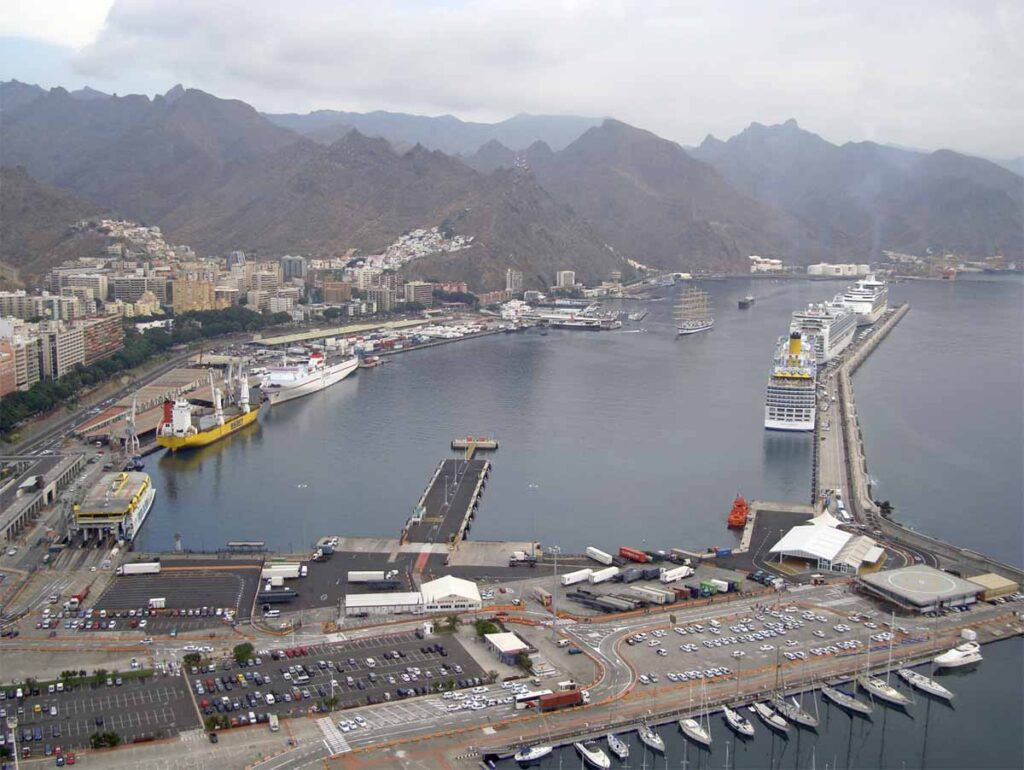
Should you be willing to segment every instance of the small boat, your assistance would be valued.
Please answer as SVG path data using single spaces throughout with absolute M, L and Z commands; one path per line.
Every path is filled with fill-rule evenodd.
M 818 726 L 819 722 L 816 717 L 804 709 L 794 700 L 791 702 L 780 696 L 773 701 L 773 705 L 778 712 L 787 719 L 797 725 L 814 729 Z
M 661 752 L 665 752 L 665 745 L 663 740 L 654 729 L 646 725 L 641 725 L 638 729 L 638 735 L 642 743 L 653 751 Z
M 750 512 L 749 505 L 742 495 L 737 495 L 733 502 L 732 508 L 727 518 L 727 527 L 733 529 L 744 529 Z
M 709 731 L 704 728 L 699 721 L 691 718 L 679 719 L 678 725 L 686 737 L 698 744 L 706 747 L 710 747 L 712 739 Z
M 894 688 L 881 678 L 868 675 L 857 676 L 857 684 L 864 690 L 880 700 L 895 706 L 904 707 L 910 704 L 910 700 L 905 695 Z
M 755 732 L 752 723 L 739 712 L 727 706 L 723 705 L 723 714 L 728 725 L 732 729 L 741 737 L 753 737 Z
M 784 718 L 773 710 L 767 703 L 756 702 L 751 705 L 752 710 L 756 713 L 767 726 L 781 733 L 787 733 L 789 729 L 789 724 Z
M 869 704 L 865 703 L 842 691 L 827 685 L 822 685 L 821 691 L 823 696 L 837 705 L 851 712 L 867 715 L 873 712 L 873 707 Z
M 611 762 L 609 758 L 600 748 L 596 742 L 590 741 L 585 742 L 575 742 L 574 746 L 576 750 L 581 756 L 585 763 L 599 770 L 608 770 L 611 766 Z
M 933 662 L 937 668 L 958 668 L 980 662 L 983 659 L 980 653 L 980 646 L 977 642 L 970 641 L 962 643 L 953 649 L 934 657 Z
M 609 749 L 620 761 L 625 761 L 629 755 L 629 746 L 616 735 L 610 732 L 606 737 Z
M 951 699 L 955 696 L 951 691 L 941 685 L 933 679 L 917 672 L 911 669 L 900 669 L 896 672 L 903 680 L 913 687 L 928 694 L 947 699 Z
M 738 309 L 749 309 L 756 301 L 754 296 L 750 295 L 746 295 L 746 296 L 738 300 Z
M 551 754 L 553 750 L 553 746 L 541 745 L 521 748 L 514 756 L 515 761 L 521 764 L 528 764 L 539 760 Z

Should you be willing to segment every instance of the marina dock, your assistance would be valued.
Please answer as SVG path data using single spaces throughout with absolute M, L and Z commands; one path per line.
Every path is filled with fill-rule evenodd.
M 491 466 L 489 461 L 478 459 L 446 459 L 440 463 L 402 532 L 401 541 L 405 543 L 423 543 L 456 545 L 463 539 L 478 506 Z

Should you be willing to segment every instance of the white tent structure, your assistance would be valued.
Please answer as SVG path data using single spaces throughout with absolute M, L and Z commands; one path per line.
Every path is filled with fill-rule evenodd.
M 482 605 L 482 599 L 476 584 L 471 581 L 449 575 L 424 583 L 420 587 L 425 611 L 430 612 L 475 609 L 480 609 Z
M 819 521 L 826 513 L 807 524 L 795 527 L 785 534 L 769 551 L 773 554 L 778 554 L 780 562 L 785 558 L 796 558 L 814 562 L 816 569 L 856 574 L 864 563 L 874 564 L 884 557 L 884 549 L 880 548 L 875 541 L 868 537 L 855 535 Z

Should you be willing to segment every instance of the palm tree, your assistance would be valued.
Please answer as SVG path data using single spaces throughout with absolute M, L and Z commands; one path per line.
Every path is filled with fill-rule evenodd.
M 452 614 L 446 617 L 445 621 L 447 628 L 450 632 L 454 632 L 462 622 L 460 616 Z

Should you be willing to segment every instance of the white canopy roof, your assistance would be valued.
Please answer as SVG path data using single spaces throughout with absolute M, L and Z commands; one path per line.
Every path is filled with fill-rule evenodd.
M 809 521 L 809 524 L 833 527 L 838 527 L 841 522 L 829 512 L 826 510 Z
M 773 553 L 783 553 L 805 559 L 826 559 L 832 562 L 850 538 L 852 534 L 827 526 L 805 525 L 794 527 L 769 550 Z
M 452 597 L 470 602 L 480 603 L 482 599 L 476 584 L 471 581 L 448 575 L 422 584 L 420 588 L 425 604 L 431 604 L 448 599 Z

